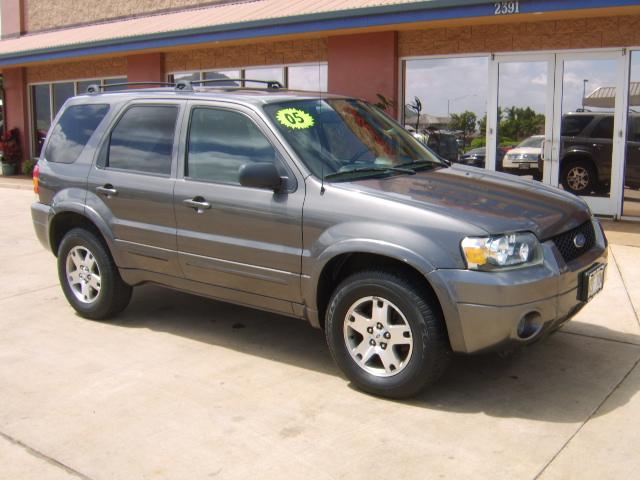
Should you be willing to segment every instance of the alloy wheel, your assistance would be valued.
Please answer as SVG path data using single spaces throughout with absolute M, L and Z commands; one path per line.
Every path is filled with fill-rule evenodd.
M 88 304 L 95 302 L 99 295 L 101 288 L 101 280 L 99 267 L 94 255 L 85 247 L 81 246 L 75 246 L 68 252 L 66 260 L 66 277 L 70 288 L 76 298 L 81 302 Z

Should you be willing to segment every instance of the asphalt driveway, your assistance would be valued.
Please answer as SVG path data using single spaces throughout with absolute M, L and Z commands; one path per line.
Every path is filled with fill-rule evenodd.
M 35 241 L 28 208 L 35 196 L 30 191 L 0 188 L 0 479 L 99 479 L 302 478 L 306 479 L 551 478 L 631 478 L 640 471 L 640 247 L 612 244 L 606 289 L 558 334 L 505 359 L 493 355 L 457 359 L 441 383 L 412 402 L 396 402 L 374 398 L 355 391 L 334 367 L 321 334 L 303 322 L 149 286 L 137 288 L 129 308 L 111 324 L 82 320 L 67 304 L 58 285 L 54 258 Z

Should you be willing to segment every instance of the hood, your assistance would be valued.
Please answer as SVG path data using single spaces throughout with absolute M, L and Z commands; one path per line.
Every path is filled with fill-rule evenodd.
M 514 176 L 461 165 L 454 165 L 450 167 L 419 172 L 415 175 L 398 175 L 381 179 L 372 179 L 332 184 L 336 187 L 358 191 L 363 194 L 371 195 L 422 208 L 469 223 L 491 234 L 498 234 L 519 231 L 531 231 L 542 241 L 580 225 L 592 217 L 585 202 L 573 195 L 540 183 L 521 179 Z

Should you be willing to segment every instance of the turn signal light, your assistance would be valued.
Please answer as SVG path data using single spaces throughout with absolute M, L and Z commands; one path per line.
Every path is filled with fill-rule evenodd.
M 35 193 L 39 195 L 39 181 L 40 171 L 39 166 L 40 165 L 36 164 L 33 171 L 33 188 Z

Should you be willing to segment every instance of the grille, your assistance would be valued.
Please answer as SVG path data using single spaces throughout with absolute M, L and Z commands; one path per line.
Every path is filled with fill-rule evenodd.
M 558 235 L 552 238 L 562 257 L 566 263 L 573 261 L 591 249 L 595 244 L 595 234 L 592 222 L 588 221 L 571 230 Z M 586 241 L 583 247 L 579 248 L 574 244 L 574 238 L 581 233 L 585 236 Z

